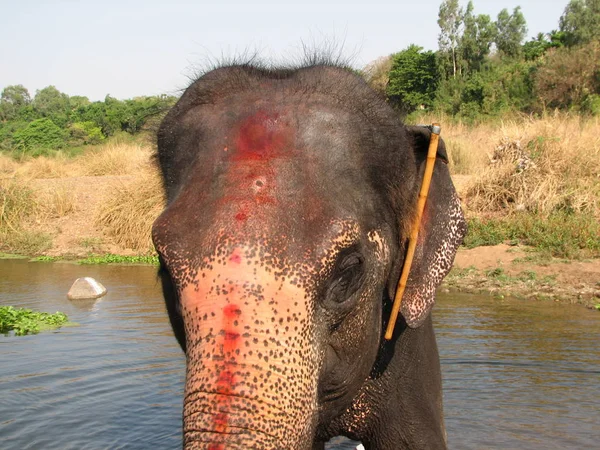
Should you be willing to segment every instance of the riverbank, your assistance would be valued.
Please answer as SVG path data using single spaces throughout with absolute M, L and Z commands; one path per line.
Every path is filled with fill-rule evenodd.
M 586 122 L 576 117 L 556 117 L 536 121 L 467 127 L 462 124 L 448 124 L 444 133 L 450 159 L 450 167 L 470 225 L 470 232 L 465 244 L 458 252 L 454 268 L 441 287 L 445 289 L 581 303 L 591 308 L 600 303 L 600 176 L 600 121 Z M 71 158 L 62 155 L 16 160 L 0 153 L 0 252 L 42 257 L 44 261 L 69 260 L 90 263 L 153 263 L 153 248 L 150 239 L 150 226 L 164 204 L 158 172 L 154 164 L 152 148 L 143 142 L 125 142 L 113 141 Z
M 580 304 L 589 308 L 600 309 L 600 259 L 574 260 L 554 258 L 541 255 L 532 248 L 500 244 L 493 246 L 482 246 L 471 249 L 463 248 L 458 250 L 453 268 L 440 287 L 444 291 L 456 291 L 468 293 L 481 293 L 500 298 L 509 296 L 533 300 L 545 300 L 573 304 Z

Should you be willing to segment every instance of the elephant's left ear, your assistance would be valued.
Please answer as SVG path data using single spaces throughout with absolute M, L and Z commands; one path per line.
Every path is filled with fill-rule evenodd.
M 434 304 L 436 289 L 450 270 L 457 250 L 467 230 L 459 199 L 449 174 L 448 159 L 444 142 L 440 139 L 438 144 L 437 155 L 430 188 L 421 223 L 415 255 L 402 302 L 401 312 L 410 327 L 417 327 L 423 323 Z M 417 163 L 419 186 L 422 179 L 431 135 L 429 128 L 416 126 L 407 128 L 408 137 L 414 151 Z

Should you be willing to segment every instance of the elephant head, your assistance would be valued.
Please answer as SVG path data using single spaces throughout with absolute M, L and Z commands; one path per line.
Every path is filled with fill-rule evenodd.
M 391 342 L 383 341 L 383 332 L 404 258 L 405 243 L 413 217 L 428 141 L 427 129 L 403 126 L 392 109 L 356 75 L 344 68 L 320 65 L 291 70 L 270 70 L 244 65 L 216 68 L 193 83 L 163 121 L 158 134 L 158 153 L 168 204 L 153 226 L 153 239 L 160 258 L 163 290 L 174 333 L 186 355 L 187 367 L 183 416 L 185 448 L 224 449 L 310 449 L 340 433 L 363 441 L 371 448 L 403 448 L 399 442 L 421 442 L 428 448 L 444 448 L 438 357 L 428 315 L 434 301 L 435 288 L 449 269 L 466 228 L 448 172 L 443 142 L 439 148 L 432 186 L 402 311 L 403 317 Z M 387 432 L 381 431 L 383 417 L 388 417 Z

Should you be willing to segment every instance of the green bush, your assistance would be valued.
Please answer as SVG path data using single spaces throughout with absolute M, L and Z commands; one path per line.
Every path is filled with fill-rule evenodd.
M 48 150 L 54 150 L 62 148 L 67 144 L 67 133 L 55 124 L 49 119 L 43 118 L 32 121 L 25 127 L 16 131 L 13 135 L 13 139 L 18 149 L 25 151 L 29 151 L 37 149 Z
M 586 97 L 582 103 L 582 111 L 588 114 L 596 116 L 600 116 L 600 95 L 596 94 L 591 94 Z
M 84 122 L 79 122 L 72 124 L 69 130 L 71 137 L 71 144 L 77 145 L 88 144 L 95 145 L 101 143 L 105 138 L 100 127 L 98 127 L 94 121 L 86 121 Z

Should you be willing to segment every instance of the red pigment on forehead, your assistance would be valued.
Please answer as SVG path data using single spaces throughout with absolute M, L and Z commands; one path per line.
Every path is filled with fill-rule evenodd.
M 235 219 L 238 221 L 242 222 L 247 220 L 248 219 L 248 215 L 245 212 L 241 211 L 235 215 Z
M 236 140 L 236 150 L 235 159 L 244 160 L 265 160 L 277 156 L 281 156 L 283 150 L 287 148 L 291 141 L 291 132 L 278 113 L 267 113 L 263 111 L 259 111 L 243 121 L 240 127 Z
M 217 410 L 213 420 L 214 426 L 214 430 L 219 433 L 223 433 L 227 431 L 229 420 L 229 416 L 228 412 L 231 406 L 232 395 L 235 384 L 235 375 L 231 370 L 237 366 L 235 350 L 239 347 L 240 334 L 237 331 L 236 321 L 241 314 L 240 308 L 234 304 L 228 304 L 223 309 L 222 334 L 222 341 L 219 345 L 224 362 L 216 383 L 217 401 Z M 222 448 L 221 444 L 216 444 L 212 447 L 216 450 Z
M 294 130 L 287 122 L 283 113 L 261 110 L 249 115 L 233 126 L 235 132 L 227 146 L 227 160 L 231 163 L 226 174 L 224 195 L 219 199 L 219 205 L 226 207 L 232 224 L 244 228 L 251 219 L 261 219 L 267 207 L 277 205 L 276 188 L 277 170 L 279 166 L 272 160 L 287 157 L 293 151 L 294 137 Z

